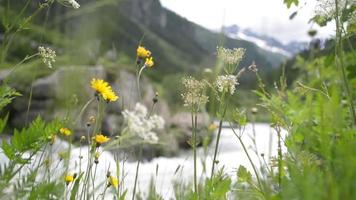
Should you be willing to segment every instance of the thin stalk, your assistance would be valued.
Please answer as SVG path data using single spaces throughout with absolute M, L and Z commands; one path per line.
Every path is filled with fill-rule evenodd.
M 279 127 L 276 128 L 278 139 L 278 178 L 279 186 L 281 189 L 282 175 L 282 158 L 281 141 L 281 131 Z
M 356 125 L 356 115 L 353 103 L 353 98 L 351 93 L 346 75 L 343 57 L 343 52 L 342 35 L 342 31 L 339 27 L 343 25 L 341 23 L 340 25 L 339 14 L 339 4 L 338 0 L 335 0 L 335 12 L 336 32 L 336 36 L 335 55 L 335 63 L 337 67 L 341 70 L 341 74 L 343 81 L 344 86 L 349 103 L 350 111 L 353 120 L 353 124 Z
M 39 55 L 39 53 L 35 53 L 37 54 L 34 54 L 30 56 L 26 55 L 28 56 L 24 56 L 26 57 L 18 63 L 12 67 L 11 71 L 7 74 L 5 80 L 12 75 L 13 72 L 20 66 L 25 62 Z
M 217 154 L 219 142 L 220 142 L 220 138 L 222 127 L 223 119 L 221 119 L 219 123 L 219 126 L 218 133 L 215 146 L 214 155 L 212 163 L 211 178 L 212 179 L 214 174 L 214 170 L 216 161 Z
M 197 162 L 196 145 L 196 131 L 197 119 L 197 115 L 192 112 L 191 114 L 192 124 L 192 135 L 193 139 L 192 144 L 193 151 L 194 165 L 194 193 L 198 196 L 197 178 Z
M 106 199 L 105 198 L 106 191 L 108 187 L 109 186 L 105 186 L 104 192 L 103 192 L 102 196 L 102 200 Z
M 252 167 L 254 172 L 259 186 L 259 189 L 264 195 L 263 190 L 260 178 L 259 177 L 256 167 L 253 162 L 248 152 L 246 147 L 241 138 L 242 137 L 238 135 L 235 130 L 230 123 L 230 126 L 234 134 L 238 139 L 239 142 L 243 148 L 244 151 Z
M 97 169 L 97 165 L 99 164 L 95 164 L 94 173 L 92 180 L 93 189 L 94 191 L 95 185 L 95 180 Z M 93 190 L 92 194 L 93 200 L 95 199 L 95 193 Z
M 79 113 L 77 117 L 72 124 L 74 126 L 82 116 L 84 112 L 86 109 L 90 104 L 91 103 L 95 100 L 95 98 L 91 98 L 82 108 Z
M 82 189 L 82 195 L 86 190 L 86 194 L 84 194 L 84 199 L 86 199 L 85 196 L 89 197 L 89 184 L 86 183 L 89 181 L 90 181 L 92 168 L 93 162 L 93 154 L 95 151 L 95 147 L 93 143 L 91 143 L 91 138 L 89 134 L 89 127 L 88 129 L 87 135 L 88 143 L 88 158 L 86 175 L 84 181 L 84 185 Z M 101 111 L 102 109 L 101 104 L 102 102 L 100 98 L 99 99 L 97 108 L 96 119 L 95 124 L 93 130 L 93 134 L 96 134 L 100 128 L 100 125 L 102 117 Z M 88 101 L 88 103 L 84 106 L 82 110 L 86 109 L 84 108 L 92 101 Z
M 220 140 L 221 133 L 222 129 L 222 125 L 224 118 L 227 108 L 227 103 L 224 108 L 222 116 L 220 120 L 219 125 L 218 133 L 215 147 L 213 160 L 212 165 L 211 175 L 211 179 L 213 178 L 215 165 L 217 156 L 218 148 Z
M 137 87 L 139 99 L 140 102 L 142 98 L 141 94 L 140 85 L 140 77 L 142 73 L 142 72 L 146 67 L 146 65 L 145 65 L 142 67 L 141 68 L 138 73 L 137 78 Z
M 87 136 L 88 144 L 87 159 L 87 163 L 86 172 L 84 180 L 84 185 L 83 185 L 80 197 L 81 200 L 84 193 L 84 198 L 85 196 L 84 192 L 86 189 L 86 182 L 89 171 L 90 161 L 90 151 L 91 147 L 90 143 L 91 145 L 90 139 L 91 141 L 90 134 L 90 130 L 88 126 L 87 131 Z
M 138 175 L 140 164 L 141 159 L 142 155 L 142 147 L 140 144 L 139 151 L 139 155 L 136 168 L 135 177 L 133 192 L 132 196 L 132 200 L 136 199 L 135 198 L 136 191 L 138 178 Z
M 53 1 L 49 2 L 51 3 L 47 5 L 44 4 L 40 6 L 39 7 L 34 13 L 25 19 L 23 23 L 19 24 L 19 28 L 15 30 L 15 31 L 11 36 L 7 42 L 7 34 L 9 33 L 6 33 L 4 42 L 2 48 L 3 51 L 1 52 L 0 59 L 0 63 L 2 63 L 4 62 L 6 57 L 7 57 L 8 50 L 12 43 L 17 33 L 23 30 L 26 26 L 36 15 L 40 13 L 40 11 L 46 7 L 46 6 L 50 6 L 53 2 Z

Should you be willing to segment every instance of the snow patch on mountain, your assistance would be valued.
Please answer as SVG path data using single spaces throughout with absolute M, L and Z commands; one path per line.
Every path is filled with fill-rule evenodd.
M 281 54 L 288 57 L 291 57 L 301 51 L 307 48 L 308 44 L 307 42 L 291 42 L 287 44 L 284 44 L 276 39 L 272 37 L 256 33 L 253 31 L 249 29 L 242 29 L 236 25 L 231 25 L 233 26 L 227 26 L 222 28 L 223 31 L 225 35 L 231 38 L 236 39 L 240 39 L 244 40 L 249 41 L 255 44 L 259 47 L 268 51 Z

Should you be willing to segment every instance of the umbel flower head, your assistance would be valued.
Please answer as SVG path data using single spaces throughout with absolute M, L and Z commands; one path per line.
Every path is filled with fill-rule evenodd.
M 72 133 L 70 129 L 63 127 L 62 128 L 61 127 L 59 131 L 62 135 L 67 136 L 71 135 L 71 133 Z
M 184 106 L 186 106 L 192 108 L 194 112 L 198 111 L 200 106 L 205 104 L 208 102 L 208 98 L 209 97 L 204 94 L 206 86 L 206 83 L 202 81 L 197 80 L 192 77 L 187 77 L 189 78 L 184 78 L 182 82 L 184 87 L 184 93 L 180 95 L 182 96 L 184 102 Z
M 217 47 L 217 55 L 218 59 L 222 60 L 225 64 L 232 65 L 238 65 L 242 59 L 245 53 L 245 49 L 241 48 L 228 49 L 221 47 Z
M 143 59 L 147 58 L 151 56 L 151 52 L 144 47 L 142 46 L 138 46 L 137 51 L 137 57 L 141 59 Z
M 223 76 L 218 76 L 215 82 L 216 87 L 219 92 L 226 92 L 231 94 L 232 95 L 234 94 L 236 85 L 238 84 L 237 79 L 238 78 L 234 75 L 221 75 Z
M 96 94 L 100 94 L 103 98 L 105 100 L 108 102 L 113 102 L 117 100 L 118 98 L 118 97 L 112 89 L 108 82 L 105 81 L 101 79 L 97 79 L 93 78 L 91 82 L 91 88 L 95 90 L 98 93 Z
M 58 2 L 66 6 L 69 6 L 75 8 L 73 9 L 77 9 L 80 8 L 80 4 L 75 0 L 57 0 Z
M 39 46 L 38 49 L 39 56 L 41 57 L 43 62 L 47 67 L 52 68 L 52 63 L 54 63 L 55 62 L 56 52 L 53 50 L 47 47 L 47 48 L 42 47 L 44 46 Z

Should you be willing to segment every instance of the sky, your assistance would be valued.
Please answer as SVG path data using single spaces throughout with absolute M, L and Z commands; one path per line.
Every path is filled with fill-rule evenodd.
M 292 6 L 289 10 L 284 3 L 283 5 L 283 0 L 160 0 L 163 6 L 188 19 L 189 20 L 209 29 L 215 30 L 219 30 L 223 24 L 227 26 L 235 24 L 243 28 L 248 28 L 258 33 L 274 37 L 284 43 L 287 43 L 293 41 L 309 41 L 310 39 L 307 34 L 307 31 L 312 28 L 318 30 L 318 37 L 325 38 L 332 36 L 335 33 L 332 24 L 322 28 L 315 24 L 308 23 L 309 19 L 314 16 L 315 10 L 316 0 L 300 0 L 298 7 Z M 293 20 L 289 20 L 289 16 L 295 11 L 299 12 Z

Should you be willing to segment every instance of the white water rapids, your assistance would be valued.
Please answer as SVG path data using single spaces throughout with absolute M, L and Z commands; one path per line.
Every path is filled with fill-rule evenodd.
M 174 199 L 173 180 L 185 181 L 192 180 L 193 174 L 193 155 L 192 151 L 182 151 L 177 157 L 161 157 L 155 158 L 148 162 L 141 162 L 138 179 L 138 189 L 143 195 L 147 195 L 149 185 L 152 177 L 156 183 L 156 191 L 165 199 Z M 219 163 L 216 166 L 216 170 L 223 167 L 225 172 L 233 179 L 236 179 L 236 171 L 240 165 L 245 166 L 253 175 L 252 167 L 242 147 L 230 128 L 223 128 L 221 135 L 218 154 L 218 159 Z M 268 163 L 270 157 L 277 155 L 277 135 L 268 124 L 257 123 L 254 127 L 255 131 L 255 138 L 258 154 L 263 154 Z M 116 174 L 116 165 L 113 155 L 107 152 L 103 152 L 100 156 L 95 180 L 99 184 L 105 181 L 108 167 L 112 173 Z M 215 138 L 210 145 L 207 152 L 207 156 L 205 160 L 204 152 L 202 148 L 198 148 L 198 164 L 197 169 L 198 173 L 198 177 L 203 177 L 210 176 L 212 159 L 215 146 Z M 136 166 L 136 162 L 126 162 L 121 166 L 120 172 L 124 166 L 124 180 L 120 180 L 120 184 L 128 190 L 128 194 L 127 199 L 131 199 L 132 191 L 134 183 Z M 53 146 L 52 152 L 54 157 L 51 167 L 51 178 L 58 178 L 58 174 L 64 171 L 62 163 L 58 163 L 57 153 L 69 147 L 68 144 L 62 141 L 58 141 Z M 78 146 L 71 151 L 71 160 L 69 164 L 69 171 L 78 172 L 79 168 L 78 159 L 80 152 L 84 157 L 81 163 L 81 170 L 85 172 L 87 160 L 85 156 L 87 153 L 87 147 L 79 149 Z M 254 149 L 254 145 L 251 138 L 253 137 L 253 125 L 248 124 L 242 138 L 244 143 L 248 149 L 253 161 L 257 167 L 261 165 Z M 8 160 L 0 148 L 0 164 L 8 163 Z M 202 175 L 203 167 L 202 162 L 206 163 L 206 173 Z M 112 199 L 109 191 L 106 199 Z M 97 194 L 101 193 L 102 189 L 98 189 Z M 286 134 L 283 130 L 282 137 Z M 36 162 L 37 157 L 33 158 Z M 25 173 L 26 169 L 21 170 Z M 178 167 L 180 169 L 175 173 Z

